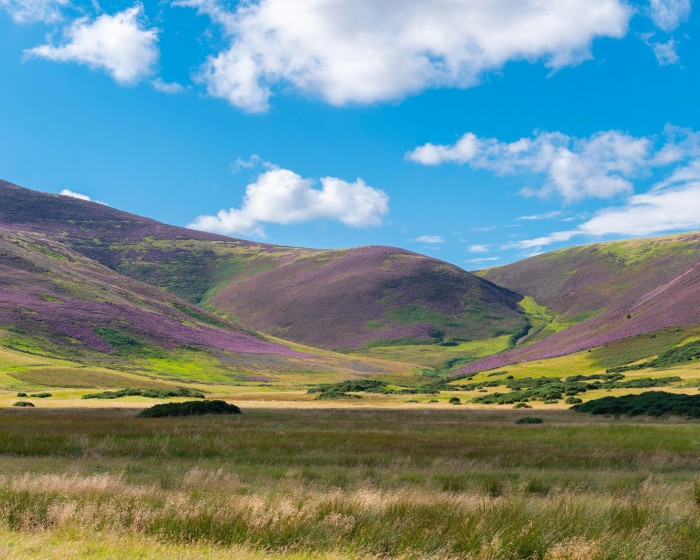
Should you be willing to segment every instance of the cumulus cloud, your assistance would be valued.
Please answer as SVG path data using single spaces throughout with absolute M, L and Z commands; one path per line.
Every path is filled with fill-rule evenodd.
M 227 99 L 232 105 L 251 112 L 266 112 L 274 88 L 289 86 L 338 106 L 350 103 L 369 103 L 398 99 L 430 87 L 474 87 L 486 72 L 498 69 L 512 60 L 541 61 L 553 69 L 576 64 L 590 57 L 590 46 L 596 37 L 621 37 L 625 35 L 632 10 L 623 0 L 522 0 L 518 2 L 498 0 L 262 0 L 239 3 L 236 11 L 228 11 L 221 0 L 178 0 L 175 5 L 193 7 L 220 25 L 230 42 L 230 46 L 207 60 L 200 77 L 211 95 Z
M 70 5 L 69 0 L 0 0 L 0 10 L 5 10 L 16 23 L 31 23 L 35 22 L 54 23 L 62 19 L 62 9 Z
M 143 19 L 143 5 L 137 4 L 133 7 L 113 15 L 104 14 L 93 20 L 81 17 L 64 30 L 64 42 L 60 45 L 45 44 L 25 51 L 25 55 L 60 62 L 72 62 L 86 65 L 91 68 L 105 70 L 120 84 L 132 84 L 151 74 L 159 56 L 158 43 L 158 30 L 154 28 L 147 28 Z
M 430 244 L 440 244 L 446 242 L 442 236 L 428 234 L 417 237 L 413 240 L 414 242 Z
M 538 250 L 554 243 L 568 241 L 577 236 L 601 237 L 610 235 L 621 236 L 640 236 L 695 229 L 700 229 L 700 161 L 695 161 L 674 171 L 669 178 L 659 183 L 647 193 L 631 196 L 623 206 L 607 208 L 597 212 L 593 217 L 572 230 L 557 232 L 544 236 L 508 244 L 503 248 L 514 248 L 526 250 Z
M 668 32 L 674 31 L 680 24 L 688 20 L 691 13 L 691 0 L 650 0 L 650 15 L 655 25 L 662 30 Z
M 586 138 L 577 138 L 558 132 L 539 132 L 528 138 L 523 138 L 511 143 L 492 138 L 481 138 L 470 132 L 464 135 L 454 145 L 437 145 L 430 143 L 417 147 L 406 156 L 410 161 L 431 166 L 447 163 L 466 165 L 475 169 L 486 169 L 500 175 L 536 175 L 544 178 L 541 188 L 524 188 L 521 194 L 543 196 L 558 194 L 569 202 L 589 197 L 608 198 L 621 194 L 630 194 L 633 189 L 632 179 L 645 174 L 653 168 L 670 164 L 698 151 L 699 134 L 682 129 L 667 127 L 662 141 L 649 137 L 637 137 L 618 131 L 602 131 Z
M 265 223 L 291 224 L 323 219 L 333 220 L 352 227 L 380 225 L 384 217 L 389 211 L 389 198 L 384 192 L 369 186 L 359 179 L 352 183 L 333 177 L 320 178 L 318 189 L 314 180 L 304 178 L 288 169 L 272 169 L 260 175 L 255 182 L 247 186 L 241 207 L 220 211 L 215 215 L 198 216 L 188 227 L 195 229 L 228 234 L 233 233 L 263 236 Z

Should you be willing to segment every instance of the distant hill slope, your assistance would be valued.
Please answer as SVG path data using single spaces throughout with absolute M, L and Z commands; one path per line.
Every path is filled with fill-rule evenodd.
M 366 343 L 379 340 L 481 339 L 515 331 L 523 326 L 524 318 L 516 304 L 523 298 L 515 293 L 479 279 L 457 267 L 404 250 L 378 246 L 339 251 L 328 251 L 281 261 L 276 266 L 231 282 L 210 298 L 213 307 L 229 312 L 243 319 L 244 324 L 282 337 L 322 346 L 355 348 Z
M 648 239 L 636 239 L 579 246 L 546 253 L 511 264 L 481 271 L 476 274 L 499 285 L 534 298 L 539 304 L 547 307 L 564 321 L 581 321 L 630 302 L 681 274 L 700 259 L 700 231 Z
M 331 348 L 351 348 L 378 341 L 433 341 L 445 338 L 478 339 L 519 331 L 527 319 L 517 305 L 522 296 L 443 262 L 399 249 L 376 247 L 331 251 L 285 247 L 249 242 L 170 226 L 94 203 L 29 190 L 0 181 L 0 226 L 10 230 L 42 233 L 123 275 L 155 285 L 191 302 L 225 313 L 245 328 L 256 329 L 302 343 Z
M 588 277 L 588 283 L 581 282 L 578 289 L 567 296 L 566 289 L 560 289 L 557 295 L 551 286 L 538 289 L 533 285 L 535 295 L 564 314 L 573 310 L 584 312 L 588 300 L 588 312 L 600 310 L 600 306 L 623 302 L 569 328 L 533 344 L 470 364 L 461 371 L 473 371 L 498 367 L 511 363 L 554 357 L 605 345 L 628 337 L 655 332 L 668 327 L 690 327 L 700 324 L 700 233 L 695 233 L 570 249 L 534 258 L 546 265 L 542 268 L 557 279 L 568 270 L 575 270 L 570 276 L 578 276 L 577 264 L 586 272 L 594 269 L 605 270 L 607 274 Z M 509 271 L 486 271 L 487 276 L 500 278 L 509 274 L 513 283 L 522 284 L 518 275 L 518 264 L 522 264 L 528 279 L 536 274 L 533 258 L 511 266 Z M 570 265 L 563 266 L 561 273 L 551 266 L 552 260 L 561 262 L 565 255 L 572 257 Z M 611 255 L 610 247 L 617 251 L 622 247 L 627 260 L 620 264 L 621 257 Z M 594 255 L 601 256 L 602 262 L 595 263 Z M 584 299 L 586 294 L 594 294 L 596 298 Z M 615 281 L 610 280 L 613 268 Z M 579 255 L 589 256 L 587 260 Z
M 13 232 L 0 228 L 0 326 L 17 334 L 25 333 L 45 339 L 49 344 L 67 346 L 77 357 L 82 354 L 116 352 L 143 344 L 149 344 L 159 348 L 177 348 L 188 344 L 224 351 L 263 354 L 298 355 L 287 347 L 265 340 L 157 288 L 125 277 L 39 234 Z

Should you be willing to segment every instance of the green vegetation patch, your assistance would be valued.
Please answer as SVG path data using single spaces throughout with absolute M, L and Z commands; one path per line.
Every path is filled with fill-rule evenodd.
M 441 324 L 443 323 L 456 325 L 458 323 L 450 316 L 441 312 L 430 310 L 423 306 L 418 304 L 409 304 L 392 309 L 386 312 L 387 316 L 396 323 L 405 325 L 419 323 Z
M 224 415 L 241 414 L 241 410 L 236 406 L 221 400 L 212 400 L 208 401 L 189 401 L 181 403 L 168 403 L 156 405 L 150 408 L 142 410 L 137 416 L 144 418 L 169 417 L 196 416 L 215 414 L 220 415 Z
M 606 397 L 573 406 L 572 409 L 578 412 L 589 413 L 596 415 L 633 416 L 649 416 L 658 417 L 670 415 L 683 416 L 690 418 L 700 418 L 700 395 L 694 395 L 678 394 L 658 391 L 660 392 L 647 392 L 635 395 L 627 395 L 619 397 Z
M 14 407 L 33 407 L 36 406 L 32 403 L 28 401 L 18 401 L 13 404 Z
M 138 396 L 157 399 L 183 397 L 198 398 L 204 399 L 205 395 L 201 392 L 181 387 L 173 389 L 150 389 L 128 388 L 117 391 L 107 391 L 99 393 L 86 394 L 81 399 L 116 399 L 131 396 Z
M 517 420 L 515 423 L 520 425 L 535 424 L 543 424 L 544 422 L 543 418 L 526 416 Z
M 655 359 L 641 363 L 611 368 L 607 371 L 614 372 L 620 372 L 650 368 L 663 369 L 691 361 L 700 359 L 700 341 L 694 341 L 681 346 L 672 348 L 662 353 Z

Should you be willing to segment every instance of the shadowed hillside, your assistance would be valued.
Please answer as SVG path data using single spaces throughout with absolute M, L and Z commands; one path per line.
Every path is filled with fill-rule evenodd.
M 8 230 L 44 233 L 75 251 L 129 277 L 155 285 L 189 301 L 223 313 L 244 327 L 259 330 L 299 342 L 331 348 L 353 348 L 376 341 L 431 342 L 483 339 L 521 330 L 526 318 L 516 304 L 522 297 L 447 263 L 399 249 L 376 247 L 331 251 L 295 248 L 255 243 L 170 226 L 94 203 L 32 191 L 7 183 L 0 183 L 0 225 Z

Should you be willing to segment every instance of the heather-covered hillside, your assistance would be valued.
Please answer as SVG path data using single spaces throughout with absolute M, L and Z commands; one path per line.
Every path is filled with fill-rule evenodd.
M 462 371 L 472 371 L 495 368 L 508 364 L 565 355 L 588 349 L 607 345 L 613 342 L 638 335 L 656 332 L 669 327 L 690 327 L 700 325 L 700 262 L 695 263 L 679 274 L 653 287 L 645 293 L 624 304 L 609 310 L 589 320 L 579 323 L 534 344 L 509 352 L 492 356 L 468 365 Z
M 447 339 L 480 339 L 520 331 L 526 319 L 517 304 L 521 296 L 440 261 L 399 249 L 379 247 L 329 251 L 285 247 L 255 243 L 169 226 L 99 204 L 33 191 L 0 181 L 0 226 L 9 230 L 42 233 L 123 275 L 157 286 L 187 300 L 224 313 L 243 327 L 259 330 L 299 342 L 333 348 L 351 348 L 378 341 L 441 341 Z
M 222 351 L 262 354 L 297 355 L 290 349 L 252 334 L 159 289 L 125 277 L 39 234 L 13 232 L 0 228 L 0 328 L 7 330 L 14 336 L 26 335 L 46 350 L 56 347 L 68 348 L 75 357 L 99 353 L 119 353 L 135 351 L 148 345 L 162 349 L 174 349 L 187 345 Z
M 210 301 L 213 306 L 241 318 L 247 326 L 287 338 L 321 346 L 354 348 L 372 341 L 409 340 L 470 340 L 487 338 L 518 331 L 526 321 L 517 304 L 523 297 L 478 278 L 452 265 L 400 249 L 376 246 L 339 251 L 327 251 L 280 262 L 277 266 L 232 282 L 214 295 Z
M 604 312 L 629 303 L 678 276 L 700 260 L 700 231 L 648 239 L 636 239 L 595 244 L 568 248 L 543 254 L 508 265 L 480 271 L 479 275 L 499 285 L 535 299 L 539 304 L 547 307 L 562 320 L 575 322 L 584 320 Z

